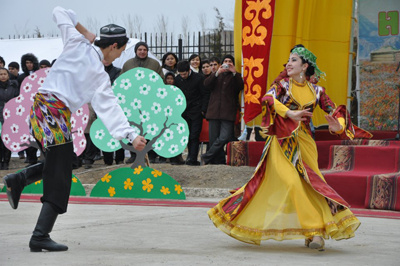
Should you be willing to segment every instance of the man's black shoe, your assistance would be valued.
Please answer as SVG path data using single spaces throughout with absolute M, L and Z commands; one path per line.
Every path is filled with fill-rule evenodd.
M 200 166 L 200 162 L 198 161 L 186 161 L 186 165 L 195 166 Z

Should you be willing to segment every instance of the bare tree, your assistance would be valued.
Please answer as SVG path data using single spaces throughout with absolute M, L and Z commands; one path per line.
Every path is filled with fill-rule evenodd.
M 39 27 L 37 25 L 34 31 L 38 39 L 39 38 L 45 37 L 41 34 Z
M 107 23 L 112 24 L 119 24 L 117 23 L 119 19 L 118 20 L 118 16 L 114 15 L 110 15 L 108 18 Z
M 138 34 L 138 38 L 139 36 L 142 32 L 142 17 L 137 15 L 136 13 L 133 18 L 133 29 L 136 35 L 137 34 Z
M 227 14 L 227 21 L 225 25 L 226 26 L 225 29 L 228 30 L 233 30 L 234 28 L 234 10 L 230 9 L 232 10 L 228 10 L 230 11 L 224 14 Z
M 184 42 L 185 45 L 188 45 L 188 38 L 189 26 L 190 20 L 189 22 L 189 17 L 187 16 L 183 16 L 181 20 L 182 34 L 183 38 L 182 38 Z
M 202 13 L 198 14 L 199 23 L 201 28 L 201 31 L 204 32 L 205 32 L 207 23 L 207 17 L 205 12 L 200 12 Z
M 122 17 L 122 20 L 125 25 L 127 32 L 129 36 L 130 37 L 132 38 L 133 37 L 134 29 L 134 24 L 133 19 L 131 15 L 132 14 L 128 14 L 128 15 Z
M 165 34 L 167 32 L 168 26 L 168 18 L 167 18 L 162 14 L 157 17 L 156 26 L 155 32 L 159 32 Z
M 28 27 L 29 22 L 29 18 L 27 21 L 26 19 L 24 26 L 21 28 L 14 24 L 14 29 L 16 33 L 17 37 L 19 34 L 20 36 L 24 35 L 28 35 L 29 31 L 30 31 Z
M 90 31 L 94 33 L 97 33 L 99 29 L 100 25 L 99 27 L 99 20 L 98 22 L 97 18 L 88 17 L 86 20 L 85 27 Z
M 166 47 L 167 43 L 167 39 L 166 36 L 168 28 L 168 18 L 167 18 L 162 14 L 157 17 L 156 26 L 154 30 L 156 34 L 155 39 L 156 37 L 156 42 L 158 42 L 161 44 L 161 48 L 164 44 Z M 162 51 L 160 52 L 164 52 L 166 51 Z M 162 49 L 163 50 L 166 48 Z

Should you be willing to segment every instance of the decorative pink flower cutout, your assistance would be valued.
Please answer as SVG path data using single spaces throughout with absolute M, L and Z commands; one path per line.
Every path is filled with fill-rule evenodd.
M 29 131 L 30 117 L 30 113 L 33 101 L 37 91 L 42 85 L 49 72 L 49 69 L 40 69 L 33 74 L 25 78 L 21 85 L 21 94 L 15 98 L 6 103 L 3 113 L 4 123 L 2 126 L 2 138 L 4 143 L 9 150 L 17 152 L 25 149 L 37 142 L 36 141 Z M 89 112 L 88 106 L 86 105 L 77 111 L 78 113 L 71 114 L 71 118 L 74 122 L 72 126 L 72 133 L 74 144 L 74 150 L 77 155 L 79 155 L 83 152 L 85 147 L 82 147 L 82 140 L 85 139 L 85 146 L 86 142 L 84 135 L 79 133 L 84 131 L 87 123 L 83 123 L 81 119 L 76 119 L 79 117 L 88 116 Z M 73 128 L 82 128 L 78 131 Z

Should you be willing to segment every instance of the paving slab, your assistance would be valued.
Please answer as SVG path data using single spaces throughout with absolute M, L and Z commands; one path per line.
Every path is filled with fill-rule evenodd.
M 17 210 L 12 210 L 7 202 L 1 200 L 0 205 L 0 265 L 156 265 L 399 265 L 400 231 L 400 219 L 383 219 L 359 217 L 362 223 L 354 239 L 338 241 L 330 240 L 326 242 L 326 251 L 321 252 L 305 248 L 303 240 L 281 241 L 267 240 L 260 246 L 246 244 L 229 237 L 214 227 L 207 215 L 208 208 L 188 207 L 136 206 L 106 205 L 70 204 L 66 214 L 60 215 L 51 235 L 54 240 L 69 246 L 68 252 L 49 252 L 33 253 L 29 251 L 28 243 L 41 207 L 41 203 L 21 202 Z M 208 202 L 217 202 L 217 199 L 207 199 Z

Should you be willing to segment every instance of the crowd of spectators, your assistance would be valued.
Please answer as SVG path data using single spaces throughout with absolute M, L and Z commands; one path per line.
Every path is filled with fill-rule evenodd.
M 227 55 L 222 58 L 212 57 L 208 59 L 203 59 L 197 54 L 193 54 L 186 60 L 179 61 L 177 55 L 172 52 L 165 53 L 160 60 L 161 64 L 156 60 L 148 56 L 149 48 L 146 42 L 138 42 L 135 46 L 135 57 L 126 61 L 121 69 L 112 65 L 105 65 L 105 71 L 109 74 L 111 83 L 121 74 L 133 68 L 140 67 L 151 69 L 161 76 L 165 84 L 174 85 L 181 89 L 186 98 L 187 106 L 182 116 L 187 122 L 189 129 L 189 138 L 186 159 L 183 154 L 170 158 L 159 157 L 153 150 L 148 153 L 149 163 L 170 163 L 175 165 L 184 164 L 194 166 L 205 164 L 226 164 L 226 158 L 225 145 L 229 142 L 235 140 L 234 127 L 240 110 L 239 103 L 239 93 L 244 87 L 241 75 L 236 73 L 234 57 Z M 0 55 L 0 122 L 3 123 L 3 109 L 6 102 L 19 95 L 21 85 L 24 79 L 36 71 L 43 68 L 51 68 L 56 59 L 51 62 L 46 59 L 39 60 L 33 53 L 23 54 L 19 63 L 14 61 L 7 64 Z M 125 150 L 121 149 L 114 152 L 101 152 L 92 142 L 89 135 L 91 123 L 97 118 L 95 113 L 89 105 L 90 115 L 89 123 L 85 131 L 87 143 L 86 149 L 79 157 L 75 156 L 73 165 L 75 169 L 80 167 L 91 168 L 94 161 L 103 159 L 106 165 L 126 163 L 133 163 L 136 154 L 131 152 L 130 156 L 125 160 Z M 18 153 L 19 159 L 25 159 L 25 163 L 32 165 L 38 162 L 38 150 L 32 146 Z M 1 170 L 8 170 L 11 154 L 0 138 L 0 156 Z M 206 153 L 199 156 L 199 139 L 202 129 L 209 133 L 209 140 Z M 209 129 L 203 129 L 203 125 L 208 125 Z M 205 119 L 209 123 L 202 123 Z

